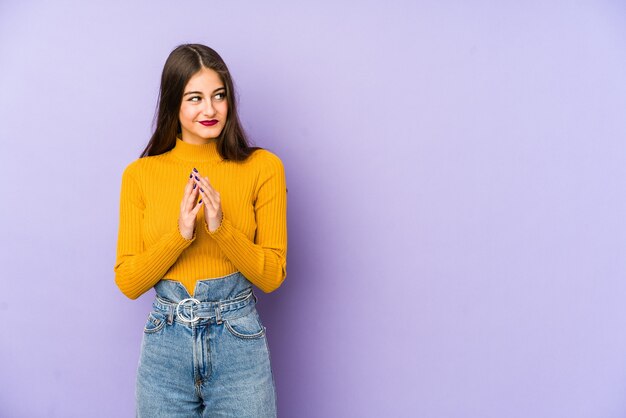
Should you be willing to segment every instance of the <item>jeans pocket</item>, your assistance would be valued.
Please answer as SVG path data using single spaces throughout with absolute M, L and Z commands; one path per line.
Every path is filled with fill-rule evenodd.
M 166 322 L 165 314 L 158 312 L 153 311 L 149 313 L 149 314 L 144 327 L 144 333 L 149 334 L 155 333 L 161 330 L 164 326 Z
M 266 329 L 261 323 L 256 308 L 247 314 L 246 315 L 230 319 L 225 319 L 224 322 L 225 326 L 231 334 L 238 338 L 245 339 L 254 339 L 264 337 Z

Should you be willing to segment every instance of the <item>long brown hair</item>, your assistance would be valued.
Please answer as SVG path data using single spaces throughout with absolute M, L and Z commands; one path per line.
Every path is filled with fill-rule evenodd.
M 250 146 L 238 116 L 235 88 L 230 73 L 224 61 L 216 51 L 202 44 L 183 44 L 178 46 L 171 52 L 166 61 L 162 72 L 158 104 L 155 114 L 156 122 L 156 128 L 149 142 L 140 157 L 160 155 L 174 148 L 177 134 L 181 133 L 181 129 L 178 115 L 180 110 L 184 89 L 190 78 L 204 67 L 216 71 L 225 85 L 228 108 L 226 123 L 217 141 L 217 149 L 221 157 L 225 160 L 244 161 L 256 150 L 263 148 Z

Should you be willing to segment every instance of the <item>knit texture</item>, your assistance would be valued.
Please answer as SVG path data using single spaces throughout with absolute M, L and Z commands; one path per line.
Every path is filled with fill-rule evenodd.
M 279 157 L 267 150 L 257 150 L 244 162 L 224 161 L 219 155 L 215 140 L 201 146 L 184 142 L 178 136 L 174 149 L 160 155 L 140 158 L 128 164 L 122 174 L 117 249 L 114 269 L 116 284 L 127 297 L 136 299 L 164 278 L 181 282 L 193 297 L 196 281 L 222 277 L 238 270 L 250 281 L 266 293 L 276 290 L 286 278 L 287 232 L 287 191 L 284 167 Z M 219 229 L 210 232 L 204 218 L 204 207 L 198 212 L 193 237 L 187 241 L 178 230 L 178 219 L 185 186 L 194 167 L 204 176 L 208 177 L 211 184 L 220 194 L 223 216 Z

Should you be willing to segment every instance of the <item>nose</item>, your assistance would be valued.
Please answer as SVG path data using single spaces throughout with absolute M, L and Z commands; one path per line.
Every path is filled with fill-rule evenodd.
M 215 110 L 212 103 L 212 100 L 205 100 L 205 104 L 204 106 L 203 113 L 209 117 L 211 117 L 215 115 Z

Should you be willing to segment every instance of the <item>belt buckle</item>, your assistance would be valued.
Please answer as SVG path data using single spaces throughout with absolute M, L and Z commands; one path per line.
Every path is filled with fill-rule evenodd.
M 198 299 L 192 298 L 187 298 L 182 300 L 177 304 L 176 309 L 176 313 L 178 318 L 184 322 L 189 323 L 193 323 L 199 320 L 200 318 L 194 315 L 193 307 L 202 303 Z M 191 311 L 191 319 L 183 314 L 181 314 L 180 309 L 181 306 L 189 306 Z M 191 305 L 186 304 L 189 301 L 194 303 Z

